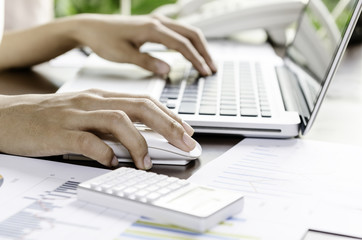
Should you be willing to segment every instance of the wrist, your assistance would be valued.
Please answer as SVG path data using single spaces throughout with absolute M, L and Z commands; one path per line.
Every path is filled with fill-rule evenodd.
M 82 31 L 82 19 L 78 16 L 71 16 L 69 17 L 61 18 L 57 20 L 58 27 L 60 40 L 62 37 L 64 41 L 69 43 L 71 44 L 71 48 L 74 48 L 79 47 L 83 45 L 83 42 L 81 36 L 83 34 L 79 33 Z
M 97 20 L 97 15 L 95 14 L 80 14 L 73 16 L 66 19 L 68 27 L 67 34 L 77 45 L 76 47 L 88 46 L 87 41 L 91 38 L 94 33 L 92 33 L 92 29 L 94 28 L 97 23 L 96 18 Z
M 60 18 L 53 23 L 58 26 L 52 26 L 58 31 L 59 39 L 62 39 L 63 41 L 71 44 L 73 48 L 78 47 L 85 46 L 87 37 L 89 30 L 94 24 L 94 19 L 97 14 L 79 14 L 77 15 L 61 18 Z

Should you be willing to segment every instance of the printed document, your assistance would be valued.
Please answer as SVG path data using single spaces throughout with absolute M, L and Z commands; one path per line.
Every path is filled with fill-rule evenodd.
M 361 226 L 362 218 L 362 149 L 358 147 L 345 145 L 328 143 L 297 139 L 282 140 L 266 139 L 253 139 L 249 138 L 242 141 L 220 157 L 212 161 L 190 177 L 191 181 L 215 187 L 243 192 L 246 196 L 245 208 L 240 217 L 247 219 L 268 219 L 272 220 L 276 218 L 281 222 L 286 222 L 299 224 L 311 229 L 353 236 L 362 237 L 362 230 Z

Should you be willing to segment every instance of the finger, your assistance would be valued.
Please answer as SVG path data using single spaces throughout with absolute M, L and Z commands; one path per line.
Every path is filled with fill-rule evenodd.
M 194 130 L 189 124 L 184 121 L 175 113 L 166 107 L 166 106 L 155 99 L 147 95 L 143 95 L 139 94 L 140 95 L 131 94 L 110 92 L 102 90 L 94 89 L 92 90 L 86 90 L 91 94 L 96 94 L 96 97 L 88 96 L 88 94 L 84 94 L 79 96 L 87 99 L 83 100 L 79 100 L 76 102 L 83 102 L 83 104 L 79 107 L 84 110 L 91 111 L 104 109 L 115 110 L 124 109 L 130 104 L 129 101 L 134 101 L 131 100 L 136 98 L 142 101 L 142 99 L 147 99 L 151 101 L 160 109 L 166 114 L 173 119 L 180 123 L 189 136 L 193 136 Z M 136 119 L 131 117 L 132 121 L 137 121 Z M 105 99 L 100 99 L 99 96 L 100 96 Z
M 95 135 L 89 132 L 77 131 L 71 131 L 68 135 L 65 142 L 67 144 L 66 148 L 68 153 L 80 154 L 95 160 L 104 165 L 109 167 L 118 165 L 118 161 L 115 157 L 112 149 L 100 139 Z
M 133 124 L 125 112 L 112 110 L 97 110 L 99 111 L 79 112 L 78 114 L 74 114 L 73 117 L 68 119 L 67 124 L 71 129 L 78 129 L 82 131 L 90 131 L 95 132 L 110 133 L 119 140 L 122 145 L 127 148 L 137 168 L 142 169 L 150 169 L 152 166 L 151 160 L 148 154 L 148 149 L 146 141 Z M 87 149 L 83 149 L 83 152 L 87 152 Z M 85 153 L 81 153 L 87 156 Z
M 127 100 L 127 104 L 123 104 L 122 110 L 135 122 L 141 122 L 145 124 L 154 130 L 162 135 L 172 144 L 181 149 L 185 151 L 191 151 L 196 145 L 196 143 L 185 130 L 182 120 L 181 123 L 168 115 L 151 100 L 147 98 L 131 98 L 129 99 L 122 99 L 121 101 Z
M 207 42 L 204 36 L 200 30 L 191 26 L 189 26 L 182 24 L 178 23 L 178 22 L 164 16 L 160 15 L 153 15 L 153 17 L 157 19 L 163 24 L 174 31 L 184 36 L 189 39 L 196 49 L 205 60 L 205 61 L 212 71 L 215 73 L 217 70 L 216 66 L 212 59 L 206 46 L 207 46 Z
M 171 49 L 173 49 L 181 53 L 185 58 L 189 60 L 200 73 L 206 76 L 211 75 L 211 71 L 203 58 L 187 38 L 172 30 L 168 28 L 161 23 L 157 24 L 155 23 L 148 29 L 150 36 L 150 41 L 160 43 L 166 46 Z
M 181 124 L 188 135 L 191 136 L 194 134 L 194 129 L 186 122 L 179 117 L 176 113 L 172 111 L 163 104 L 155 99 L 151 97 L 147 96 L 142 96 L 138 98 L 145 98 L 150 100 L 155 104 L 164 112 L 173 119 L 174 119 Z
M 142 53 L 138 51 L 140 50 L 133 48 L 135 47 L 129 46 L 131 47 L 127 49 L 126 55 L 130 57 L 126 60 L 130 63 L 136 64 L 137 65 L 156 74 L 163 76 L 168 74 L 170 71 L 170 66 L 165 62 L 157 58 L 153 57 L 146 53 Z

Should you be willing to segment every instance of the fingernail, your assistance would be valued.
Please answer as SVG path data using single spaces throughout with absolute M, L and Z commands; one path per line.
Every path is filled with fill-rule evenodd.
M 149 154 L 147 154 L 144 159 L 144 168 L 147 170 L 152 168 L 152 162 L 150 157 Z
M 165 63 L 156 61 L 158 62 L 156 62 L 157 74 L 164 75 L 169 73 L 170 69 L 170 67 Z
M 212 73 L 209 67 L 205 64 L 203 64 L 202 67 L 205 75 L 208 76 L 212 75 Z
M 211 68 L 214 73 L 217 72 L 217 68 L 215 63 L 213 62 L 211 62 Z
M 112 160 L 111 165 L 114 167 L 118 166 L 119 163 L 117 158 L 115 155 Z
M 183 140 L 186 145 L 190 148 L 190 150 L 194 149 L 194 148 L 196 144 L 195 140 L 193 139 L 185 132 L 183 135 Z
M 188 135 L 192 136 L 194 132 L 194 130 L 187 122 L 183 121 L 182 122 L 183 128 L 185 129 L 188 134 Z

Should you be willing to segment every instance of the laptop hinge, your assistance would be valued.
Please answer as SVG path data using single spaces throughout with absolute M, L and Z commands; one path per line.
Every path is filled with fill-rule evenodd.
M 293 73 L 285 66 L 277 66 L 276 69 L 277 76 L 285 108 L 288 111 L 294 111 L 298 112 L 301 118 L 302 125 L 306 125 L 308 120 L 310 117 L 310 111 L 306 102 L 306 100 L 298 80 L 297 76 Z

